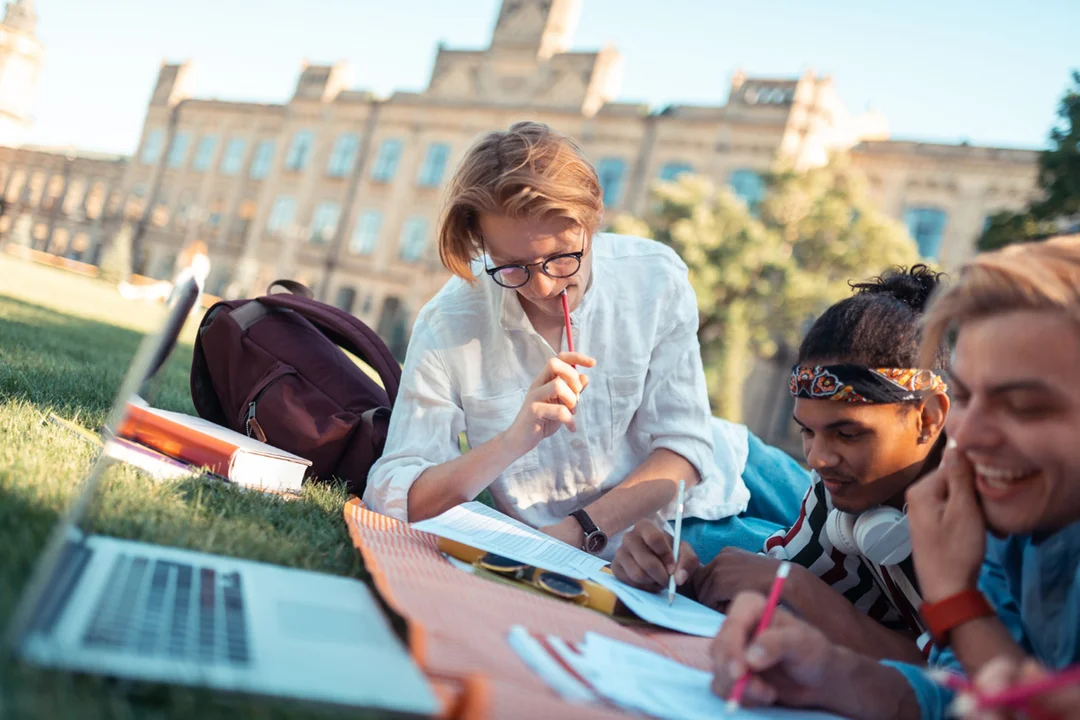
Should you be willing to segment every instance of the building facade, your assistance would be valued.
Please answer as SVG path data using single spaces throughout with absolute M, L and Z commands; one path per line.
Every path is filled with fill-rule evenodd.
M 134 156 L 116 171 L 123 172 L 113 210 L 144 218 L 139 270 L 154 277 L 168 277 L 182 248 L 197 240 L 208 244 L 212 266 L 207 292 L 229 296 L 261 292 L 273 278 L 290 277 L 315 287 L 318 296 L 354 314 L 375 327 L 401 356 L 414 315 L 447 279 L 433 245 L 444 183 L 469 146 L 483 133 L 525 119 L 542 121 L 576 138 L 598 171 L 609 216 L 643 211 L 652 183 L 695 171 L 726 184 L 750 203 L 763 192 L 762 174 L 780 164 L 804 168 L 825 163 L 832 152 L 847 152 L 867 177 L 872 195 L 887 213 L 905 222 L 924 255 L 952 267 L 969 256 L 989 214 L 1023 206 L 1035 190 L 1035 151 L 891 141 L 885 118 L 876 113 L 852 114 L 841 101 L 831 78 L 810 72 L 791 78 L 763 78 L 734 72 L 726 104 L 714 106 L 674 105 L 656 111 L 643 104 L 617 102 L 623 63 L 617 49 L 571 50 L 581 0 L 502 0 L 489 47 L 470 51 L 438 47 L 428 87 L 420 92 L 396 92 L 385 98 L 351 88 L 346 64 L 303 66 L 291 99 L 272 105 L 200 99 L 192 94 L 193 70 L 189 64 L 162 64 Z M 37 172 L 22 155 L 7 162 L 6 181 Z

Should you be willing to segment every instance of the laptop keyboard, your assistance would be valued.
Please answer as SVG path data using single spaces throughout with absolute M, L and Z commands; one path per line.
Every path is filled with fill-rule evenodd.
M 215 569 L 120 553 L 114 562 L 83 639 L 87 647 L 112 650 L 165 659 L 196 661 L 202 664 L 248 665 L 250 659 L 247 625 L 240 574 L 236 572 L 218 574 Z

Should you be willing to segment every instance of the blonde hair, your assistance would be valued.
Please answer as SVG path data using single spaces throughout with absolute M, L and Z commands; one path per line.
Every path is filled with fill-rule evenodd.
M 1080 234 L 1038 242 L 1013 245 L 997 251 L 978 255 L 961 268 L 958 280 L 936 295 L 924 317 L 922 356 L 924 364 L 933 356 L 945 335 L 967 321 L 1015 311 L 1027 310 L 1061 312 L 1080 327 Z
M 469 265 L 479 254 L 481 239 L 477 220 L 480 213 L 492 213 L 518 219 L 541 219 L 560 217 L 571 220 L 591 235 L 599 228 L 603 214 L 602 192 L 596 172 L 573 140 L 538 122 L 518 122 L 505 131 L 491 131 L 472 146 L 456 170 L 448 187 L 446 200 L 439 224 L 438 237 L 440 259 L 449 272 L 471 283 L 477 280 Z

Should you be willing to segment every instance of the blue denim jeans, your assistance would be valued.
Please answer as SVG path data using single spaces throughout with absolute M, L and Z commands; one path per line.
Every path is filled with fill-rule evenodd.
M 748 508 L 741 514 L 712 521 L 690 518 L 684 520 L 681 537 L 693 547 L 702 563 L 707 563 L 725 547 L 731 546 L 754 552 L 762 550 L 764 542 L 773 533 L 791 527 L 797 518 L 802 499 L 810 485 L 810 473 L 784 451 L 767 445 L 752 433 L 748 433 L 748 458 L 741 476 L 750 492 Z

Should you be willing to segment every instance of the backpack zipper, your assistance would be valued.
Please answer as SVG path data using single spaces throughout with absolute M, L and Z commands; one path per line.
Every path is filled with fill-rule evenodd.
M 244 426 L 246 435 L 262 442 L 267 442 L 267 437 L 256 417 L 257 404 L 263 394 L 274 384 L 287 375 L 295 373 L 290 369 L 280 373 L 261 388 L 248 404 L 247 412 L 245 417 Z
M 256 401 L 249 402 L 245 425 L 246 433 L 248 437 L 252 437 L 262 442 L 267 442 L 267 438 L 256 418 Z

